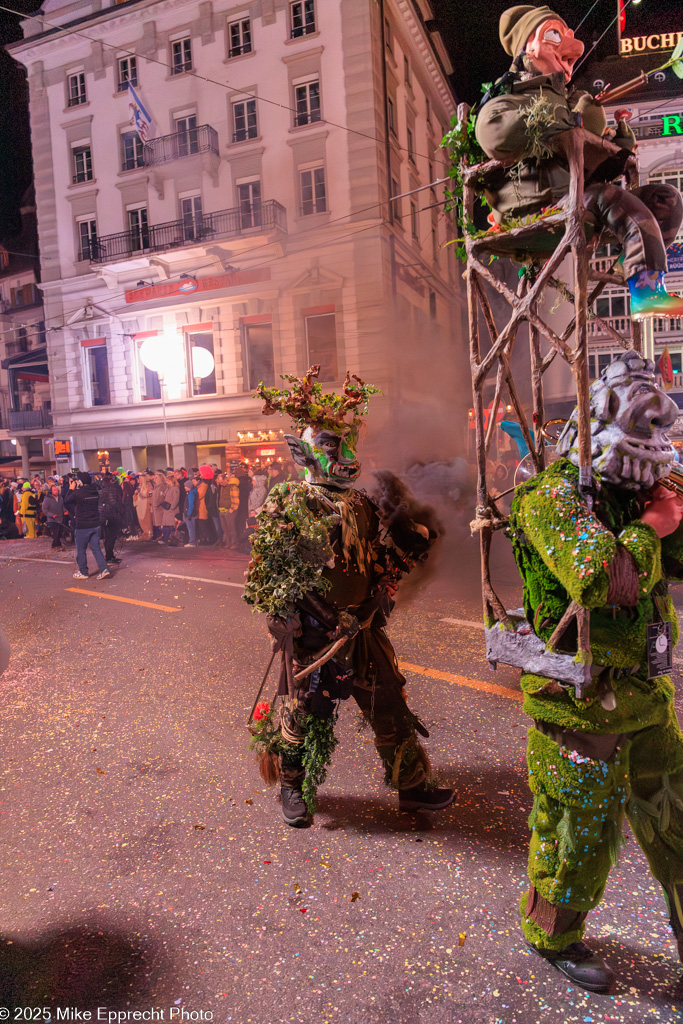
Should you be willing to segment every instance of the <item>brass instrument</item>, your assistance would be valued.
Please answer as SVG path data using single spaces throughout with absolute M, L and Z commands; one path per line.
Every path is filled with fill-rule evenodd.
M 658 481 L 658 483 L 675 493 L 678 497 L 683 498 L 683 468 L 677 462 L 671 469 L 667 477 Z

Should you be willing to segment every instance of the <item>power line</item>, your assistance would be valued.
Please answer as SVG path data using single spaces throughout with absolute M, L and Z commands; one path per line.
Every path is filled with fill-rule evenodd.
M 25 14 L 0 4 L 0 10 L 10 13 L 22 18 L 32 18 L 59 31 L 67 31 L 88 41 L 98 43 L 116 52 L 120 56 L 140 57 L 135 51 L 127 50 L 110 43 L 96 36 L 89 35 L 81 30 L 70 28 L 68 23 L 64 25 L 58 25 L 36 14 Z M 241 96 L 251 98 L 287 111 L 296 115 L 296 108 L 256 93 L 251 93 L 240 87 L 230 85 L 200 74 L 193 67 L 190 72 L 193 76 L 211 84 L 218 86 L 229 93 L 236 93 Z M 382 136 L 378 137 L 326 119 L 322 119 L 317 123 L 329 125 L 377 143 L 383 143 L 387 140 Z M 174 66 L 155 57 L 143 55 L 146 62 L 156 64 L 168 70 L 173 74 L 175 70 Z M 411 155 L 407 148 L 399 145 L 400 150 Z M 425 154 L 412 154 L 421 156 L 425 159 L 430 160 Z

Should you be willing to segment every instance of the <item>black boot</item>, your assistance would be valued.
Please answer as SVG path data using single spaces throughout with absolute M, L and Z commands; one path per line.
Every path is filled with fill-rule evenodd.
M 531 949 L 554 966 L 576 984 L 590 992 L 605 993 L 611 989 L 615 981 L 615 975 L 602 958 L 596 955 L 584 942 L 580 941 L 571 944 L 560 951 L 540 948 L 528 942 Z
M 293 828 L 308 828 L 312 823 L 312 816 L 308 810 L 300 787 L 282 783 L 281 790 L 282 813 L 284 821 Z
M 423 783 L 418 786 L 408 789 L 399 789 L 399 810 L 407 812 L 421 810 L 435 810 L 442 809 L 450 805 L 457 795 L 455 790 L 432 788 Z

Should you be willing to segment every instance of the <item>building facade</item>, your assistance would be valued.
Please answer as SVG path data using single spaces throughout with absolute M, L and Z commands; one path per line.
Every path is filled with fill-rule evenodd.
M 453 396 L 462 384 L 462 289 L 451 246 L 452 227 L 439 202 L 447 163 L 438 146 L 456 107 L 448 82 L 449 64 L 426 0 L 212 0 L 47 0 L 39 13 L 23 21 L 24 40 L 8 49 L 27 69 L 54 439 L 70 442 L 73 465 L 95 469 L 102 461 L 136 470 L 167 465 L 183 466 L 241 457 L 252 460 L 282 457 L 281 424 L 263 420 L 252 389 L 318 362 L 325 385 L 339 386 L 347 368 L 381 387 L 386 397 L 376 403 L 375 424 L 385 430 L 430 420 L 434 380 Z

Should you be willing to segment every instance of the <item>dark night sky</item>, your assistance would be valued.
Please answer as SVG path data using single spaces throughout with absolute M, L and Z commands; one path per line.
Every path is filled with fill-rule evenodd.
M 513 4 L 508 0 L 480 0 L 468 3 L 461 0 L 431 0 L 438 23 L 455 68 L 453 84 L 459 99 L 472 103 L 480 96 L 480 82 L 494 80 L 507 70 L 509 62 L 499 43 L 497 26 L 500 13 Z M 19 230 L 18 213 L 20 199 L 31 180 L 30 137 L 23 70 L 18 68 L 4 50 L 0 50 L 0 93 L 3 101 L 0 105 L 0 238 L 6 238 Z M 639 35 L 658 30 L 683 30 L 683 13 L 680 0 L 643 0 L 638 4 L 631 3 L 628 8 L 626 34 Z M 588 49 L 615 16 L 618 0 L 599 0 L 578 34 Z M 592 6 L 594 0 L 550 0 L 549 5 L 572 26 L 576 25 Z M 5 43 L 21 38 L 18 17 L 0 10 L 0 42 Z M 616 27 L 612 26 L 592 58 L 611 56 L 617 49 Z M 39 0 L 4 0 L 6 6 L 29 14 L 40 6 Z
M 510 63 L 498 40 L 498 22 L 502 12 L 515 4 L 513 0 L 476 0 L 468 3 L 461 0 L 431 0 L 438 24 L 454 65 L 453 84 L 459 99 L 472 104 L 480 96 L 480 82 L 495 80 L 507 70 Z M 626 10 L 626 35 L 642 35 L 657 31 L 683 30 L 683 6 L 680 0 L 643 0 L 639 4 L 630 3 Z M 617 14 L 617 0 L 600 0 L 577 33 L 588 50 Z M 593 5 L 593 0 L 546 0 L 547 5 L 564 19 L 570 27 L 576 26 Z M 615 23 L 608 31 L 590 59 L 603 58 L 617 53 L 617 31 Z

